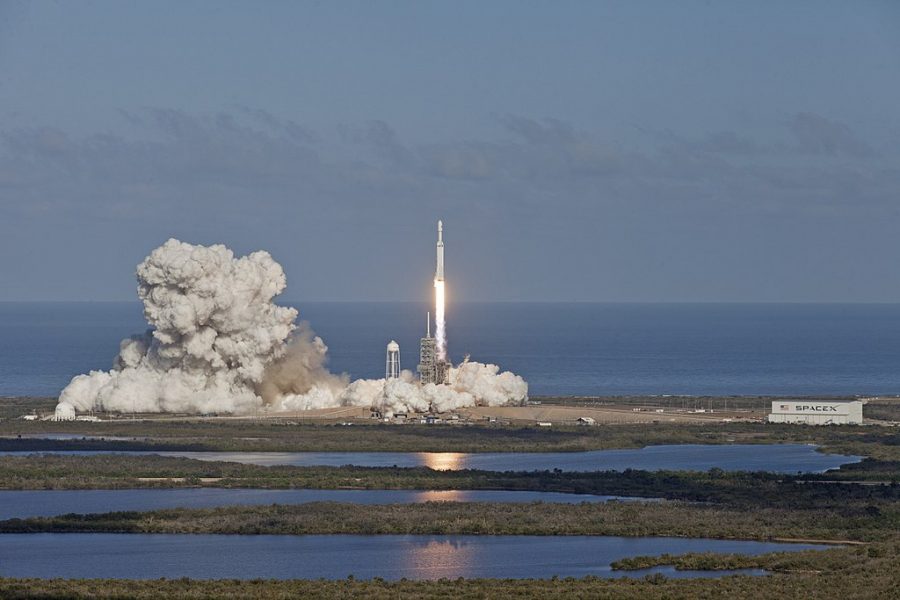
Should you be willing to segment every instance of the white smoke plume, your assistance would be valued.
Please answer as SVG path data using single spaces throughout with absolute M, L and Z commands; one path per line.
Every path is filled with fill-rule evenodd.
M 223 245 L 195 246 L 171 239 L 150 254 L 137 268 L 138 294 L 144 305 L 144 314 L 152 329 L 145 334 L 124 340 L 111 372 L 96 371 L 75 377 L 60 395 L 60 403 L 68 403 L 80 412 L 93 409 L 126 412 L 248 413 L 262 405 L 256 388 L 261 385 L 266 367 L 285 353 L 285 342 L 294 328 L 296 309 L 276 306 L 272 299 L 286 287 L 286 278 L 280 265 L 266 252 L 256 252 L 238 259 Z
M 348 384 L 348 377 L 333 374 L 327 370 L 327 345 L 304 323 L 296 327 L 297 310 L 275 305 L 273 299 L 285 289 L 286 280 L 282 267 L 263 250 L 238 259 L 224 245 L 198 246 L 171 239 L 155 250 L 137 267 L 138 293 L 144 305 L 144 314 L 152 329 L 122 341 L 112 369 L 76 376 L 60 394 L 60 414 L 70 414 L 70 407 L 77 411 L 220 413 L 248 414 L 258 410 L 302 410 L 342 406 L 366 406 L 390 413 L 403 412 L 445 411 L 478 404 L 495 405 L 519 403 L 527 399 L 527 385 L 522 378 L 508 372 L 500 373 L 497 366 L 468 361 L 450 371 L 450 385 L 420 385 L 407 370 L 396 380 L 358 380 Z
M 417 383 L 409 371 L 403 371 L 399 379 L 357 380 L 350 384 L 338 398 L 341 405 L 369 406 L 380 409 L 386 414 L 434 411 L 446 412 L 461 408 L 479 405 L 496 406 L 521 404 L 527 400 L 528 386 L 523 378 L 510 372 L 500 372 L 497 365 L 466 361 L 456 367 L 450 368 L 448 385 L 430 383 L 422 386 Z

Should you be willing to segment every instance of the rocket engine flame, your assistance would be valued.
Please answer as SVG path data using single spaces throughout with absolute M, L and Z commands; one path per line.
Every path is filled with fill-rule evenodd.
M 435 280 L 434 284 L 435 292 L 435 342 L 437 358 L 443 361 L 447 360 L 447 346 L 446 333 L 445 310 L 445 284 L 443 280 Z

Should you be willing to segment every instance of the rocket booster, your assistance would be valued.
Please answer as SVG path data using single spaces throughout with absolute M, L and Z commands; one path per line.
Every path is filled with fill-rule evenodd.
M 438 220 L 438 237 L 436 247 L 436 264 L 435 281 L 444 281 L 444 245 L 442 237 L 443 229 L 442 221 Z

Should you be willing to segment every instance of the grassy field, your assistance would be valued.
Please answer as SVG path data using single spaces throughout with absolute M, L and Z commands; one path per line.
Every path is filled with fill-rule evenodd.
M 585 427 L 521 427 L 369 424 L 352 426 L 295 424 L 265 421 L 122 421 L 106 423 L 72 422 L 66 423 L 16 421 L 0 421 L 0 450 L 115 450 L 288 451 L 531 452 L 574 451 L 639 447 L 664 444 L 783 443 L 814 443 L 823 446 L 825 451 L 864 455 L 885 460 L 900 460 L 900 429 L 876 426 L 840 426 L 818 427 L 750 423 L 678 424 L 626 424 Z M 89 436 L 126 438 L 122 440 L 96 439 L 57 440 L 28 439 L 47 432 Z
M 0 397 L 0 420 L 16 419 L 16 418 L 26 414 L 52 414 L 57 403 L 57 398 L 43 397 L 9 396 L 5 397 Z
M 768 540 L 779 538 L 867 541 L 884 541 L 895 536 L 900 529 L 900 502 L 868 499 L 837 504 L 822 503 L 814 509 L 772 508 L 760 506 L 752 510 L 720 504 L 712 505 L 672 502 L 637 503 L 633 502 L 585 503 L 570 505 L 541 503 L 523 504 L 445 502 L 385 505 L 378 506 L 322 502 L 299 505 L 237 506 L 209 509 L 173 509 L 144 512 L 120 512 L 85 515 L 69 515 L 0 521 L 0 533 L 151 533 L 277 535 L 338 534 L 404 534 L 665 536 Z
M 864 406 L 864 418 L 876 419 L 886 421 L 900 422 L 900 398 L 882 398 L 870 401 Z
M 648 472 L 642 471 L 569 473 L 558 471 L 507 473 L 469 470 L 457 471 L 437 471 L 423 467 L 403 468 L 259 466 L 155 456 L 99 455 L 94 456 L 0 456 L 0 489 L 105 489 L 199 487 L 289 489 L 321 489 L 500 490 L 545 491 L 648 497 L 704 502 L 729 502 L 750 505 L 805 505 L 825 499 L 860 498 L 890 499 L 900 497 L 900 464 L 869 460 L 820 475 L 812 474 L 793 476 L 764 473 L 732 473 L 715 470 L 708 472 Z M 880 485 L 836 483 L 856 481 Z

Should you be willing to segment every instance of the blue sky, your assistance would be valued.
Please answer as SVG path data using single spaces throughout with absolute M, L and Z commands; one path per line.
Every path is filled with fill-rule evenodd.
M 900 214 L 900 4 L 893 2 L 481 2 L 0 2 L 0 300 L 97 300 L 134 298 L 133 266 L 169 236 L 197 243 L 224 243 L 240 253 L 268 249 L 288 272 L 288 298 L 298 300 L 421 300 L 429 295 L 435 220 L 446 223 L 448 293 L 451 300 L 706 301 L 899 301 L 898 236 Z

